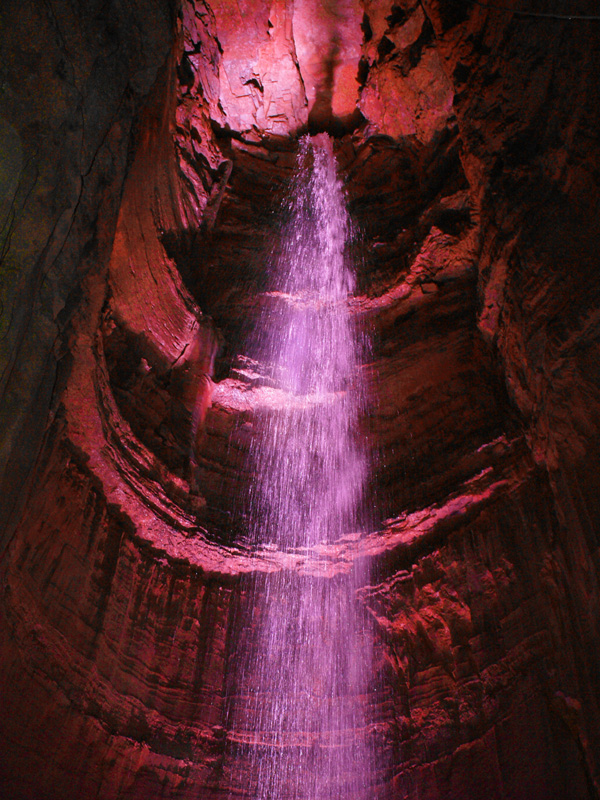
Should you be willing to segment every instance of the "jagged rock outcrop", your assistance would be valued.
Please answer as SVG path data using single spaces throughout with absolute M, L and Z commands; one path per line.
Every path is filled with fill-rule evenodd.
M 260 413 L 268 413 L 273 389 L 243 351 L 243 337 L 259 310 L 266 250 L 278 231 L 272 215 L 293 169 L 296 137 L 307 130 L 332 132 L 354 219 L 362 231 L 356 246 L 359 290 L 350 303 L 358 323 L 374 333 L 373 349 L 364 368 L 372 399 L 362 430 L 374 453 L 372 531 L 323 547 L 318 568 L 326 581 L 366 558 L 374 575 L 356 599 L 373 624 L 376 664 L 369 701 L 372 739 L 381 755 L 374 798 L 596 798 L 600 795 L 598 518 L 600 432 L 598 230 L 600 23 L 523 14 L 522 4 L 414 0 L 326 3 L 250 2 L 242 10 L 226 2 L 120 2 L 72 10 L 58 4 L 6 3 L 2 10 L 1 204 L 3 477 L 0 636 L 0 788 L 8 799 L 221 797 L 230 785 L 236 738 L 228 726 L 227 693 L 252 575 L 266 586 L 273 570 L 308 568 L 301 557 L 247 548 L 240 499 L 251 477 L 244 457 Z M 538 3 L 531 12 L 553 14 L 551 3 Z

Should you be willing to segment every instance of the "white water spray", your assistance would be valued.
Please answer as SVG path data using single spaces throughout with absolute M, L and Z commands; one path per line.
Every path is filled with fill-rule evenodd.
M 370 666 L 370 641 L 356 597 L 356 588 L 365 578 L 356 567 L 345 572 L 319 565 L 318 548 L 358 532 L 368 461 L 356 435 L 363 394 L 359 380 L 360 343 L 347 304 L 355 282 L 344 258 L 350 227 L 331 142 L 325 134 L 301 141 L 297 175 L 285 206 L 285 221 L 258 339 L 256 359 L 266 366 L 287 401 L 269 410 L 255 423 L 259 430 L 250 454 L 254 480 L 249 516 L 251 547 L 265 546 L 304 557 L 303 565 L 253 577 L 243 595 L 242 624 L 232 658 L 237 665 L 230 694 L 230 735 L 237 747 L 232 796 L 242 793 L 255 800 L 366 800 L 371 796 L 372 768 L 364 708 Z

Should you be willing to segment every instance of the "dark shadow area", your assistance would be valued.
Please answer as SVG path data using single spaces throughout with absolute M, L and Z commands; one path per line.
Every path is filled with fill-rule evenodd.
M 357 107 L 351 114 L 341 118 L 333 113 L 332 103 L 333 99 L 335 70 L 339 62 L 340 40 L 339 34 L 333 33 L 329 49 L 323 61 L 324 75 L 317 89 L 316 98 L 308 118 L 307 132 L 313 135 L 320 133 L 327 133 L 334 138 L 340 138 L 358 128 L 365 119 Z

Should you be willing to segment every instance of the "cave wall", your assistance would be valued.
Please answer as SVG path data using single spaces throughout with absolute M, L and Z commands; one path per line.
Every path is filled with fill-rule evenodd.
M 10 520 L 17 512 L 20 489 L 36 456 L 50 406 L 55 404 L 56 361 L 65 354 L 64 340 L 70 317 L 80 301 L 82 283 L 87 273 L 105 262 L 110 252 L 133 131 L 132 126 L 171 48 L 174 10 L 168 3 L 157 2 L 140 9 L 136 4 L 116 3 L 108 8 L 99 3 L 77 11 L 61 4 L 5 3 L 2 10 L 2 209 L 2 464 L 5 501 L 2 505 L 3 530 L 10 530 Z
M 226 3 L 114 3 L 75 11 L 61 4 L 5 4 L 2 10 L 2 262 L 3 555 L 0 654 L 0 784 L 6 798 L 220 797 L 229 785 L 236 738 L 227 721 L 227 679 L 240 637 L 240 609 L 250 602 L 247 577 L 289 567 L 279 553 L 256 555 L 239 546 L 235 499 L 249 479 L 243 457 L 266 397 L 260 375 L 250 372 L 240 350 L 241 334 L 258 312 L 265 243 L 275 234 L 271 212 L 293 169 L 294 137 L 306 129 L 333 132 L 351 210 L 364 234 L 353 313 L 375 334 L 372 356 L 364 366 L 373 401 L 363 426 L 377 456 L 373 485 L 379 511 L 373 529 L 354 550 L 340 544 L 325 555 L 324 573 L 351 568 L 355 558 L 371 561 L 373 579 L 356 597 L 373 622 L 376 666 L 370 698 L 372 740 L 382 755 L 373 796 L 407 798 L 595 798 L 600 794 L 598 534 L 599 427 L 598 334 L 598 71 L 600 23 L 523 15 L 513 1 L 504 10 L 448 0 L 378 2 L 344 3 L 340 15 L 317 3 L 252 3 L 239 18 Z M 189 433 L 200 377 L 213 395 L 196 448 L 197 470 L 190 467 Z M 311 33 L 314 18 L 331 34 L 332 48 Z M 532 11 L 551 14 L 552 4 L 539 2 Z M 211 349 L 218 339 L 220 352 L 213 371 Z

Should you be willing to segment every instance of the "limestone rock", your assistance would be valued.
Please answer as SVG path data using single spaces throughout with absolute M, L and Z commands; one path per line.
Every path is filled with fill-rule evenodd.
M 320 2 L 161 0 L 142 4 L 121 0 L 106 7 L 5 2 L 1 13 L 0 264 L 2 271 L 2 537 L 0 629 L 0 793 L 9 800 L 218 798 L 230 791 L 237 748 L 226 710 L 237 649 L 244 640 L 244 617 L 277 570 L 314 571 L 325 582 L 368 562 L 372 577 L 355 599 L 370 623 L 377 660 L 369 695 L 369 735 L 381 756 L 372 797 L 579 800 L 600 797 L 600 659 L 598 523 L 600 515 L 599 240 L 599 23 L 527 15 L 521 6 L 430 0 Z M 372 527 L 321 547 L 310 562 L 302 554 L 247 548 L 241 498 L 252 478 L 244 456 L 264 417 L 285 400 L 266 369 L 244 352 L 244 336 L 265 304 L 277 314 L 276 302 L 262 291 L 267 250 L 278 245 L 275 211 L 291 178 L 298 133 L 325 128 L 336 136 L 336 153 L 360 236 L 352 246 L 359 282 L 351 313 L 375 338 L 363 365 L 371 400 L 359 431 L 372 450 Z M 531 9 L 546 15 L 556 10 L 543 2 Z M 578 13 L 597 13 L 591 0 Z

